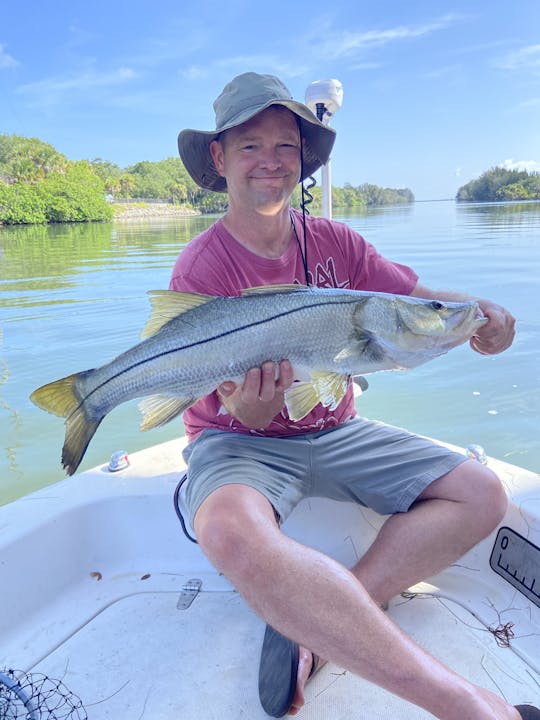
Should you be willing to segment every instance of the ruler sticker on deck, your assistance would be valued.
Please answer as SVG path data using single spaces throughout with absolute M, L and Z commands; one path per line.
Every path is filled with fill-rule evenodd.
M 498 532 L 490 558 L 490 565 L 493 570 L 512 585 L 536 605 L 540 608 L 540 548 L 535 545 L 509 527 L 501 527 Z

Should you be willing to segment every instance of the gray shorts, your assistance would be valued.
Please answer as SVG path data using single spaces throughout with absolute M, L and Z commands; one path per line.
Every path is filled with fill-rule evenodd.
M 208 495 L 223 485 L 239 483 L 255 488 L 269 500 L 283 523 L 301 499 L 314 496 L 359 503 L 383 515 L 406 511 L 428 485 L 466 460 L 467 456 L 452 451 L 432 441 L 392 426 L 362 418 L 356 418 L 333 429 L 281 438 L 255 436 L 219 430 L 206 430 L 183 451 L 188 467 L 188 478 L 183 499 L 192 525 L 197 510 Z

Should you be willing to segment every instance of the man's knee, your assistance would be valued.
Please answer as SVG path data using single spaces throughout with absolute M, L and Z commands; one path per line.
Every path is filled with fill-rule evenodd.
M 459 466 L 460 477 L 458 482 L 462 483 L 464 499 L 473 515 L 479 531 L 484 536 L 488 535 L 502 520 L 508 507 L 508 500 L 506 492 L 499 477 L 490 469 L 476 461 L 471 460 Z
M 204 552 L 216 567 L 227 576 L 253 572 L 253 565 L 260 565 L 260 549 L 267 541 L 265 534 L 274 531 L 277 527 L 273 509 L 269 502 L 255 490 L 244 486 L 236 485 L 222 487 L 213 492 L 202 504 L 195 515 L 194 524 L 198 542 Z
M 506 512 L 508 504 L 507 494 L 498 476 L 490 469 L 474 460 L 469 460 L 462 463 L 448 473 L 437 480 L 425 490 L 421 497 L 423 499 L 444 499 L 459 503 L 469 515 L 474 522 L 474 527 L 479 535 L 483 537 L 487 535 L 500 523 Z
M 491 519 L 489 528 L 486 534 L 492 531 L 502 520 L 508 508 L 508 497 L 504 487 L 499 477 L 492 471 L 486 467 L 482 467 L 485 474 L 484 479 L 484 492 L 485 504 L 490 512 Z

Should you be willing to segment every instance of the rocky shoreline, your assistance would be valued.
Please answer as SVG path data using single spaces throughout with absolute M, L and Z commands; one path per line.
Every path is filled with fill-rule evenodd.
M 125 222 L 137 222 L 147 220 L 162 219 L 168 219 L 176 217 L 186 217 L 197 216 L 201 214 L 199 211 L 181 206 L 164 203 L 135 203 L 133 204 L 113 204 L 114 214 L 113 221 L 122 223 Z

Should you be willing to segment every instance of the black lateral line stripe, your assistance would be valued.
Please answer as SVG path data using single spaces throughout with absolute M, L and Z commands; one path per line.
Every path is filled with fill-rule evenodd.
M 121 371 L 118 372 L 98 385 L 84 397 L 66 419 L 68 419 L 81 408 L 84 403 L 95 393 L 122 375 L 158 358 L 212 342 L 244 330 L 271 322 L 276 319 L 314 308 L 330 305 L 349 304 L 358 302 L 357 298 L 341 299 L 335 301 L 329 300 L 323 301 L 277 313 L 270 317 L 243 325 L 207 338 L 179 347 L 155 354 L 150 357 L 136 362 Z

